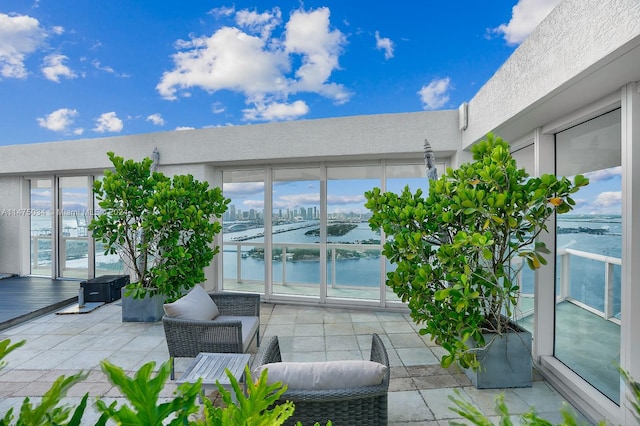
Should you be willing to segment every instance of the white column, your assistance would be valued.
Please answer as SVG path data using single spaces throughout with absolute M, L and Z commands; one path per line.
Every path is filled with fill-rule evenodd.
M 622 213 L 622 280 L 621 363 L 621 368 L 629 373 L 636 381 L 640 381 L 640 321 L 640 283 L 638 279 L 640 275 L 640 237 L 640 95 L 638 91 L 638 83 L 634 82 L 628 84 L 622 88 L 621 98 L 622 102 Z M 633 398 L 621 382 L 621 402 L 623 414 L 623 424 L 635 424 L 636 420 L 628 398 Z
M 552 356 L 554 348 L 555 324 L 555 279 L 556 257 L 555 237 L 556 225 L 555 215 L 547 221 L 549 232 L 540 234 L 538 240 L 545 243 L 551 254 L 547 255 L 548 263 L 536 271 L 535 278 L 534 321 L 534 344 L 532 348 L 534 362 L 538 362 L 540 356 Z M 554 135 L 544 135 L 540 129 L 536 129 L 534 133 L 534 175 L 555 174 L 555 160 Z

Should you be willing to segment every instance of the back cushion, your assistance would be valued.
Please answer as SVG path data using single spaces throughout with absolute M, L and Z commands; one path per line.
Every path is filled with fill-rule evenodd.
M 220 314 L 217 306 L 202 286 L 196 285 L 191 291 L 181 298 L 172 303 L 163 304 L 164 312 L 168 317 L 192 320 L 212 320 Z
M 312 362 L 284 362 L 265 364 L 257 368 L 254 372 L 254 378 L 259 377 L 263 369 L 268 369 L 268 383 L 281 382 L 288 385 L 288 389 L 305 390 L 325 390 L 345 388 L 354 388 L 381 384 L 387 370 L 386 366 L 377 362 L 362 360 L 346 360 L 344 361 Z

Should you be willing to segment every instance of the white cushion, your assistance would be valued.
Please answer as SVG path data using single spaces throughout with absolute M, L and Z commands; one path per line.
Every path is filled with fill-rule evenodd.
M 234 321 L 240 321 L 242 325 L 242 333 L 243 351 L 246 352 L 259 326 L 259 317 L 255 316 L 227 316 L 221 315 L 215 318 L 215 322 Z
M 259 377 L 263 369 L 268 369 L 268 383 L 281 382 L 288 385 L 288 389 L 305 390 L 322 390 L 339 389 L 378 385 L 382 383 L 387 369 L 385 365 L 373 361 L 357 360 L 347 360 L 345 361 L 311 362 L 284 362 L 265 364 L 257 368 L 254 372 L 254 377 Z
M 165 313 L 168 317 L 192 320 L 211 320 L 215 318 L 220 314 L 218 308 L 206 291 L 200 285 L 196 285 L 189 293 L 174 302 L 162 305 Z

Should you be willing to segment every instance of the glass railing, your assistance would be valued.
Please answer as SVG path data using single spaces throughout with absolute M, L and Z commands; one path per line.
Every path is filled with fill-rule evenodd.
M 378 245 L 364 244 L 327 244 L 326 261 L 327 296 L 374 300 L 380 300 L 380 249 Z M 319 296 L 322 273 L 320 259 L 321 247 L 317 244 L 272 243 L 272 293 L 295 294 L 310 296 Z M 227 241 L 223 245 L 224 279 L 225 289 L 255 291 L 264 292 L 264 276 L 265 266 L 264 243 L 235 241 Z
M 558 291 L 557 296 L 560 301 L 566 301 L 579 306 L 609 321 L 620 324 L 621 306 L 620 296 L 621 280 L 621 259 L 619 258 L 566 248 L 558 251 L 559 264 L 557 269 L 558 273 Z

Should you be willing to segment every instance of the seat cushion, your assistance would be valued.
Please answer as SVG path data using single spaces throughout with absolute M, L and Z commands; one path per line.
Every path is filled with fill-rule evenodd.
M 387 369 L 385 365 L 376 362 L 363 360 L 348 360 L 344 361 L 312 362 L 282 362 L 265 364 L 255 369 L 253 377 L 259 377 L 263 369 L 268 369 L 268 383 L 281 382 L 288 385 L 288 389 L 303 390 L 325 390 L 351 388 L 378 385 L 382 383 Z
M 211 320 L 215 318 L 220 314 L 217 306 L 206 291 L 200 285 L 196 285 L 194 288 L 181 298 L 171 303 L 164 304 L 163 308 L 166 315 L 173 318 L 192 320 Z
M 247 316 L 231 316 L 221 315 L 215 318 L 215 322 L 226 321 L 241 321 L 242 325 L 242 332 L 243 352 L 247 352 L 247 350 L 251 342 L 253 337 L 257 332 L 259 325 L 259 317 Z

